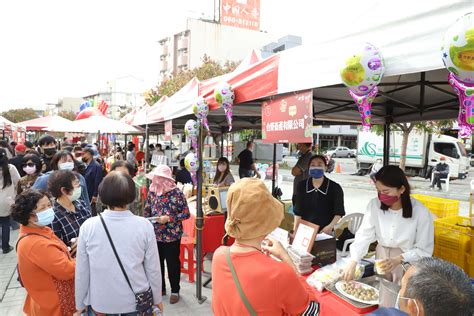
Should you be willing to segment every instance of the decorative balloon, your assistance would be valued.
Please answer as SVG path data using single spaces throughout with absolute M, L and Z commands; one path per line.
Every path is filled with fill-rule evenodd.
M 459 99 L 460 107 L 458 118 L 459 136 L 463 138 L 471 137 L 474 126 L 474 15 L 472 12 L 465 15 L 459 19 L 446 31 L 441 49 L 443 62 L 445 66 L 450 73 L 448 77 L 449 83 L 457 94 Z
M 191 173 L 193 182 L 195 186 L 197 183 L 197 172 L 199 169 L 199 161 L 197 155 L 194 153 L 190 153 L 186 155 L 185 160 L 185 166 L 187 170 Z
M 235 97 L 234 91 L 229 83 L 225 82 L 220 82 L 216 87 L 214 91 L 214 96 L 218 104 L 223 107 L 225 112 L 227 121 L 229 126 L 229 131 L 233 130 L 232 129 L 232 119 L 233 113 L 232 108 L 234 103 Z
M 196 149 L 197 147 L 197 140 L 199 133 L 199 123 L 194 120 L 191 119 L 186 122 L 184 130 L 184 134 L 191 139 L 192 147 Z
M 349 93 L 357 104 L 362 120 L 362 125 L 364 126 L 364 130 L 369 130 L 371 126 L 371 105 L 378 92 L 377 85 L 382 79 L 385 69 L 385 62 L 378 49 L 374 46 L 366 42 L 364 49 L 360 53 L 353 56 L 346 60 L 345 66 L 341 69 L 340 74 L 342 81 L 349 89 Z
M 86 108 L 77 114 L 75 120 L 79 120 L 91 117 L 92 116 L 104 116 L 104 114 L 98 109 L 93 107 L 89 107 L 87 108 Z
M 210 131 L 207 118 L 209 111 L 209 107 L 206 100 L 202 97 L 199 97 L 197 101 L 193 106 L 193 111 L 197 118 L 198 118 L 198 122 L 203 124 L 203 126 L 207 129 L 208 133 Z

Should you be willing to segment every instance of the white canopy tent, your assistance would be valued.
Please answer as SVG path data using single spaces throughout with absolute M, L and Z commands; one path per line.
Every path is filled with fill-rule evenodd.
M 101 133 L 120 134 L 139 134 L 144 133 L 143 129 L 139 128 L 133 126 L 120 121 L 114 120 L 110 118 L 103 116 L 91 116 L 85 119 L 74 121 L 69 124 L 59 124 L 53 127 L 49 127 L 44 130 L 55 132 L 67 132 L 90 133 L 97 133 L 99 130 Z

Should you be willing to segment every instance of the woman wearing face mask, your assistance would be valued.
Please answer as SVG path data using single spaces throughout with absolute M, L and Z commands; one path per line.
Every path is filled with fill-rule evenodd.
M 311 222 L 319 226 L 320 232 L 332 235 L 335 224 L 345 215 L 343 190 L 340 185 L 324 176 L 327 166 L 326 157 L 319 155 L 315 155 L 310 158 L 308 166 L 309 172 L 309 177 L 297 184 L 297 194 L 295 200 L 296 204 L 294 210 L 295 215 L 294 232 L 302 219 Z
M 235 181 L 231 173 L 230 166 L 228 159 L 224 157 L 220 157 L 217 163 L 217 168 L 216 173 L 214 179 L 214 185 L 215 185 L 219 187 L 227 187 L 235 183 Z
M 50 163 L 51 171 L 47 172 L 39 177 L 33 185 L 33 189 L 48 191 L 48 180 L 50 176 L 54 171 L 59 170 L 68 170 L 73 171 L 76 176 L 79 180 L 81 188 L 81 195 L 80 199 L 90 211 L 90 201 L 87 189 L 86 180 L 81 174 L 77 172 L 76 166 L 82 162 L 76 161 L 71 153 L 67 151 L 60 151 L 54 155 Z
M 166 260 L 168 274 L 171 286 L 170 304 L 176 304 L 179 300 L 181 266 L 180 259 L 180 243 L 183 232 L 182 222 L 190 217 L 190 214 L 185 196 L 177 187 L 173 178 L 171 169 L 165 165 L 161 165 L 154 168 L 146 177 L 152 181 L 144 210 L 144 217 L 152 217 L 156 218 L 154 225 L 160 260 L 162 279 L 162 296 L 166 295 L 166 288 L 164 274 L 164 263 Z
M 87 219 L 91 217 L 91 211 L 80 201 L 81 191 L 81 187 L 79 181 L 74 173 L 68 170 L 60 170 L 52 173 L 49 178 L 48 183 L 48 190 L 55 199 L 54 207 L 55 216 L 52 224 L 52 228 L 54 232 L 66 245 L 71 246 L 73 253 L 75 252 L 75 240 L 78 236 L 80 227 Z
M 22 168 L 26 175 L 22 177 L 19 181 L 17 188 L 17 195 L 28 189 L 30 189 L 41 174 L 42 164 L 41 160 L 39 156 L 35 154 L 26 154 L 22 160 Z
M 432 256 L 434 244 L 434 234 L 433 219 L 431 214 L 422 203 L 410 197 L 410 187 L 404 172 L 396 166 L 384 166 L 375 176 L 375 185 L 378 192 L 378 198 L 373 199 L 369 204 L 361 226 L 356 234 L 354 243 L 350 246 L 351 262 L 344 271 L 344 277 L 347 281 L 353 278 L 356 265 L 367 253 L 369 246 L 372 242 L 377 241 L 376 258 L 382 261 L 378 263 L 381 271 L 385 272 L 385 278 L 396 283 L 400 281 L 403 275 L 402 262 L 411 262 L 416 261 L 423 257 L 428 257 Z
M 15 166 L 8 163 L 7 149 L 0 148 L 0 223 L 2 230 L 2 250 L 5 255 L 13 250 L 9 243 L 10 239 L 10 206 L 13 204 L 16 193 L 16 189 L 20 176 Z
M 16 197 L 12 210 L 12 218 L 21 224 L 19 238 L 17 242 L 18 272 L 22 283 L 27 292 L 23 310 L 26 315 L 53 316 L 71 315 L 76 312 L 74 298 L 74 286 L 75 262 L 64 243 L 56 237 L 52 230 L 48 227 L 54 218 L 54 213 L 47 193 L 31 189 L 23 192 Z

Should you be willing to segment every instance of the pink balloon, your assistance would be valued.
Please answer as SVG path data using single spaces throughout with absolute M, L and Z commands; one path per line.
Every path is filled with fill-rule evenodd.
M 224 109 L 226 117 L 229 127 L 229 131 L 233 130 L 232 129 L 232 119 L 233 113 L 232 108 L 232 104 L 228 103 L 223 103 L 222 106 Z
M 471 137 L 474 126 L 474 84 L 462 82 L 456 78 L 454 74 L 450 73 L 448 77 L 449 83 L 452 87 L 456 94 L 458 95 L 460 108 L 458 117 L 459 135 L 462 138 L 466 138 Z
M 369 131 L 371 127 L 371 122 L 372 114 L 371 110 L 372 104 L 378 92 L 377 86 L 374 86 L 367 94 L 363 95 L 359 95 L 355 94 L 352 90 L 348 90 L 351 96 L 357 105 L 360 114 L 362 119 L 363 131 Z

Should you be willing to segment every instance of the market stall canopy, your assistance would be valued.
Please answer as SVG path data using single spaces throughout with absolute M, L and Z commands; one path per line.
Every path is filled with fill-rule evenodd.
M 67 125 L 73 122 L 62 117 L 55 115 L 51 116 L 46 116 L 35 119 L 24 121 L 17 124 L 23 127 L 30 131 L 50 131 L 49 128 L 62 126 Z
M 142 128 L 135 127 L 126 123 L 103 116 L 90 116 L 90 117 L 76 121 L 72 122 L 73 128 L 75 132 L 90 133 L 96 133 L 100 130 L 100 133 L 121 134 L 139 134 L 144 133 Z
M 16 126 L 16 124 L 10 121 L 2 116 L 0 116 L 0 129 L 5 130 L 9 130 Z
M 149 107 L 146 103 L 140 110 L 134 110 L 133 114 L 126 118 L 126 123 L 137 126 L 142 125 L 146 125 L 150 121 L 149 117 L 156 117 L 160 115 L 162 104 L 169 98 L 166 96 L 162 96 L 156 103 Z
M 367 14 L 373 17 L 384 17 L 379 19 L 369 17 L 357 19 L 358 23 L 353 23 L 350 28 L 344 25 L 345 32 L 328 42 L 300 46 L 280 53 L 278 81 L 278 95 L 313 88 L 314 101 L 314 112 L 316 120 L 356 123 L 360 123 L 360 117 L 356 106 L 342 82 L 339 73 L 345 61 L 351 55 L 351 50 L 368 42 L 379 48 L 385 60 L 386 65 L 384 78 L 379 86 L 379 93 L 372 107 L 373 119 L 374 123 L 397 122 L 405 122 L 456 118 L 459 110 L 458 100 L 447 81 L 448 74 L 442 62 L 440 49 L 444 33 L 457 19 L 474 10 L 472 1 L 458 1 L 430 2 L 430 6 L 422 2 L 411 2 L 409 10 L 398 3 L 387 1 L 372 7 Z

